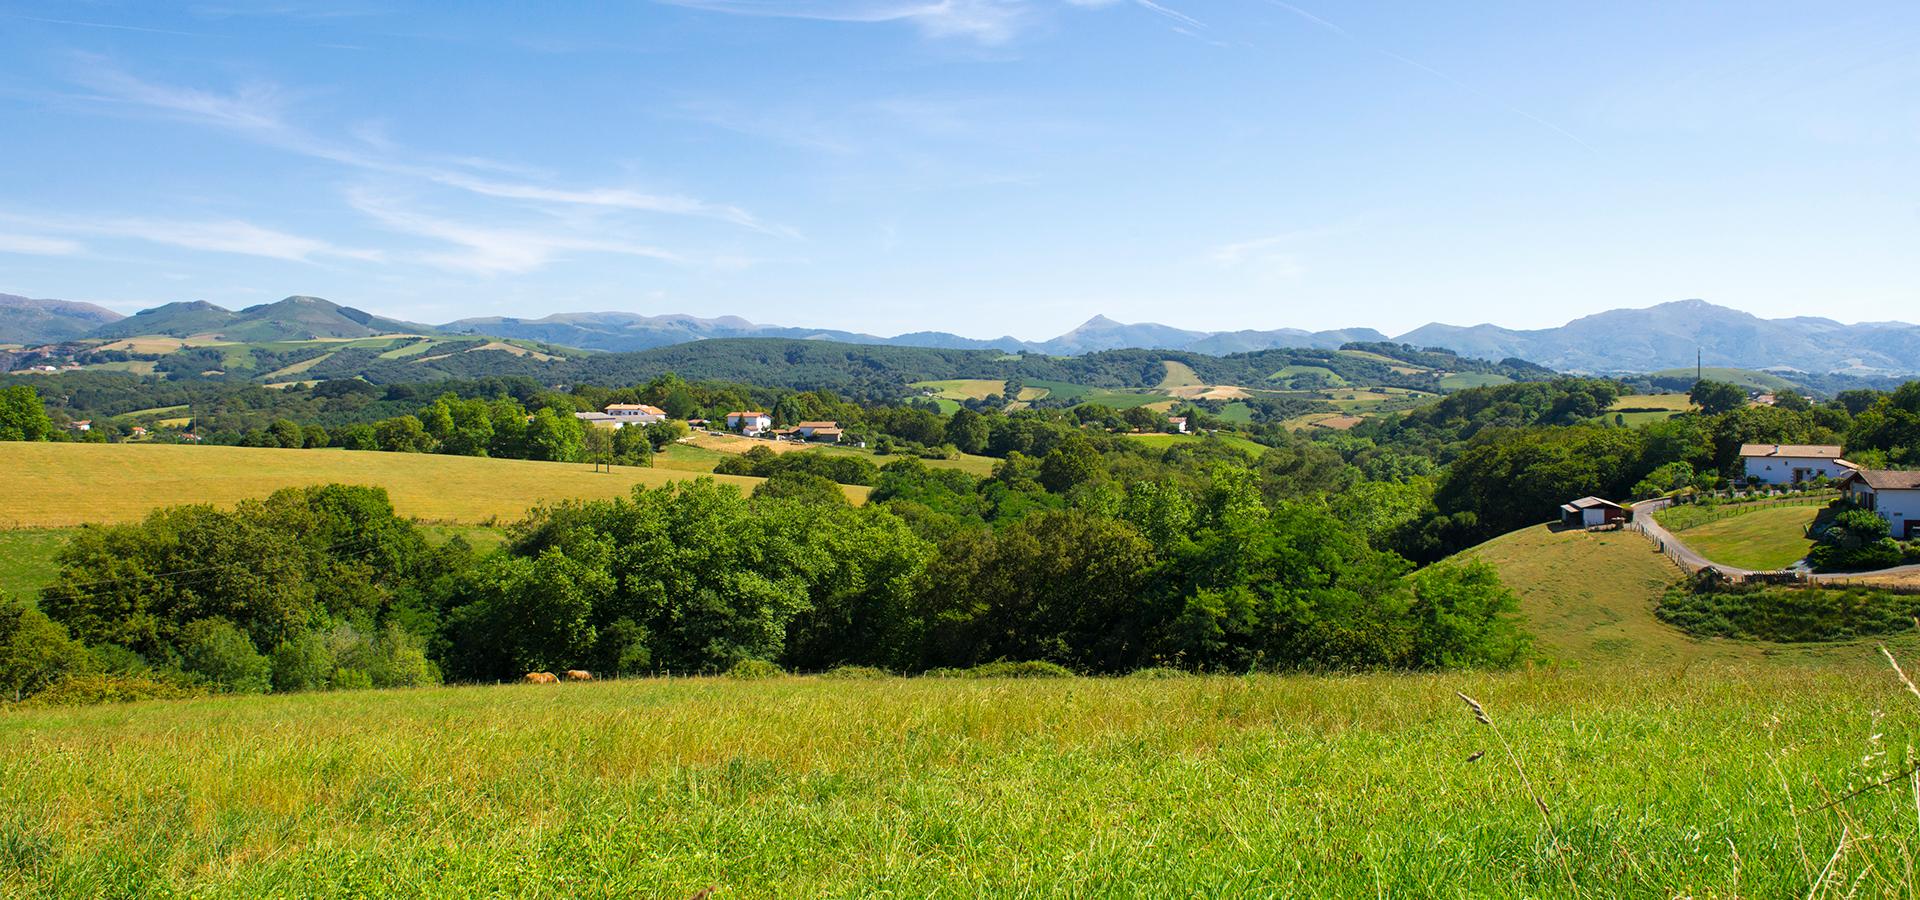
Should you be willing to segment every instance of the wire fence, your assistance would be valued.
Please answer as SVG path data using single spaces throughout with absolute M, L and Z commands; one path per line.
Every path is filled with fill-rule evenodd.
M 1659 523 L 1671 531 L 1678 532 L 1767 508 L 1804 506 L 1815 507 L 1826 505 L 1839 496 L 1836 491 L 1820 491 L 1751 500 L 1709 503 L 1676 503 L 1664 507 L 1656 513 Z

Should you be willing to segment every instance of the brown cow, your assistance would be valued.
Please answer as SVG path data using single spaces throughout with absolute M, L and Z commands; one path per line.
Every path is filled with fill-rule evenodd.
M 568 670 L 563 673 L 564 680 L 571 681 L 592 681 L 593 677 L 590 672 L 583 670 Z
M 542 672 L 533 672 L 527 674 L 523 677 L 523 681 L 527 683 L 544 684 L 558 683 L 558 679 L 552 673 Z

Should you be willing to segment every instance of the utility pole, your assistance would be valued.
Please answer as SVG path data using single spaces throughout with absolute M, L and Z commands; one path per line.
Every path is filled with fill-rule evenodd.
M 1701 348 L 1697 347 L 1696 352 L 1696 384 L 1703 380 L 1703 352 Z

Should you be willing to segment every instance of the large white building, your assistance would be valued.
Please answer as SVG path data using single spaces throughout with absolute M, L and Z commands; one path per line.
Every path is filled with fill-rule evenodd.
M 621 424 L 651 424 L 663 421 L 668 417 L 662 409 L 646 404 L 612 404 L 604 408 L 604 414 L 612 418 Z
M 758 411 L 737 411 L 728 413 L 726 417 L 726 429 L 750 436 L 756 436 L 772 428 L 772 419 L 767 413 Z
M 1841 457 L 1842 447 L 1832 445 L 1744 444 L 1740 448 L 1745 478 L 1749 483 L 1778 484 L 1792 484 L 1815 479 L 1839 480 L 1858 468 Z
M 1920 540 L 1920 471 L 1901 471 L 1860 469 L 1851 473 L 1839 486 L 1858 505 L 1877 513 L 1888 522 L 1893 537 L 1904 540 Z

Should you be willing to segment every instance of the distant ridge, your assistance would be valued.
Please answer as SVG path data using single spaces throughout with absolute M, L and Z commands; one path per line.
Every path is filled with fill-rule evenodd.
M 1195 331 L 1157 323 L 1124 323 L 1100 314 L 1053 339 L 975 338 L 939 331 L 918 331 L 889 337 L 841 330 L 759 324 L 737 316 L 647 315 L 622 311 L 559 313 L 539 318 L 489 317 L 460 319 L 437 327 L 385 318 L 315 297 L 296 296 L 234 312 L 202 301 L 168 303 L 125 318 L 95 305 L 0 295 L 0 343 L 30 344 L 64 340 L 214 334 L 233 341 L 311 340 L 403 333 L 482 335 L 608 352 L 641 351 L 701 340 L 729 338 L 776 338 L 952 350 L 992 350 L 1066 356 L 1121 349 L 1166 350 L 1222 355 L 1286 348 L 1336 349 L 1353 342 L 1395 342 L 1489 360 L 1524 359 L 1559 371 L 1600 374 L 1638 373 L 1693 366 L 1697 350 L 1709 366 L 1877 376 L 1920 374 L 1920 326 L 1902 322 L 1843 323 L 1820 317 L 1769 319 L 1695 299 L 1596 313 L 1555 328 L 1520 330 L 1489 324 L 1462 326 L 1435 322 L 1391 338 L 1375 329 Z
M 9 294 L 0 294 L 0 343 L 35 344 L 65 341 L 81 337 L 103 326 L 124 318 L 121 314 L 90 303 L 50 299 L 37 299 Z
M 315 297 L 292 296 L 273 303 L 257 305 L 236 312 L 202 301 L 176 302 L 145 310 L 92 331 L 87 337 L 113 339 L 147 335 L 185 336 L 212 335 L 231 341 L 277 341 L 367 337 L 384 334 L 433 332 L 433 327 L 384 318 Z

